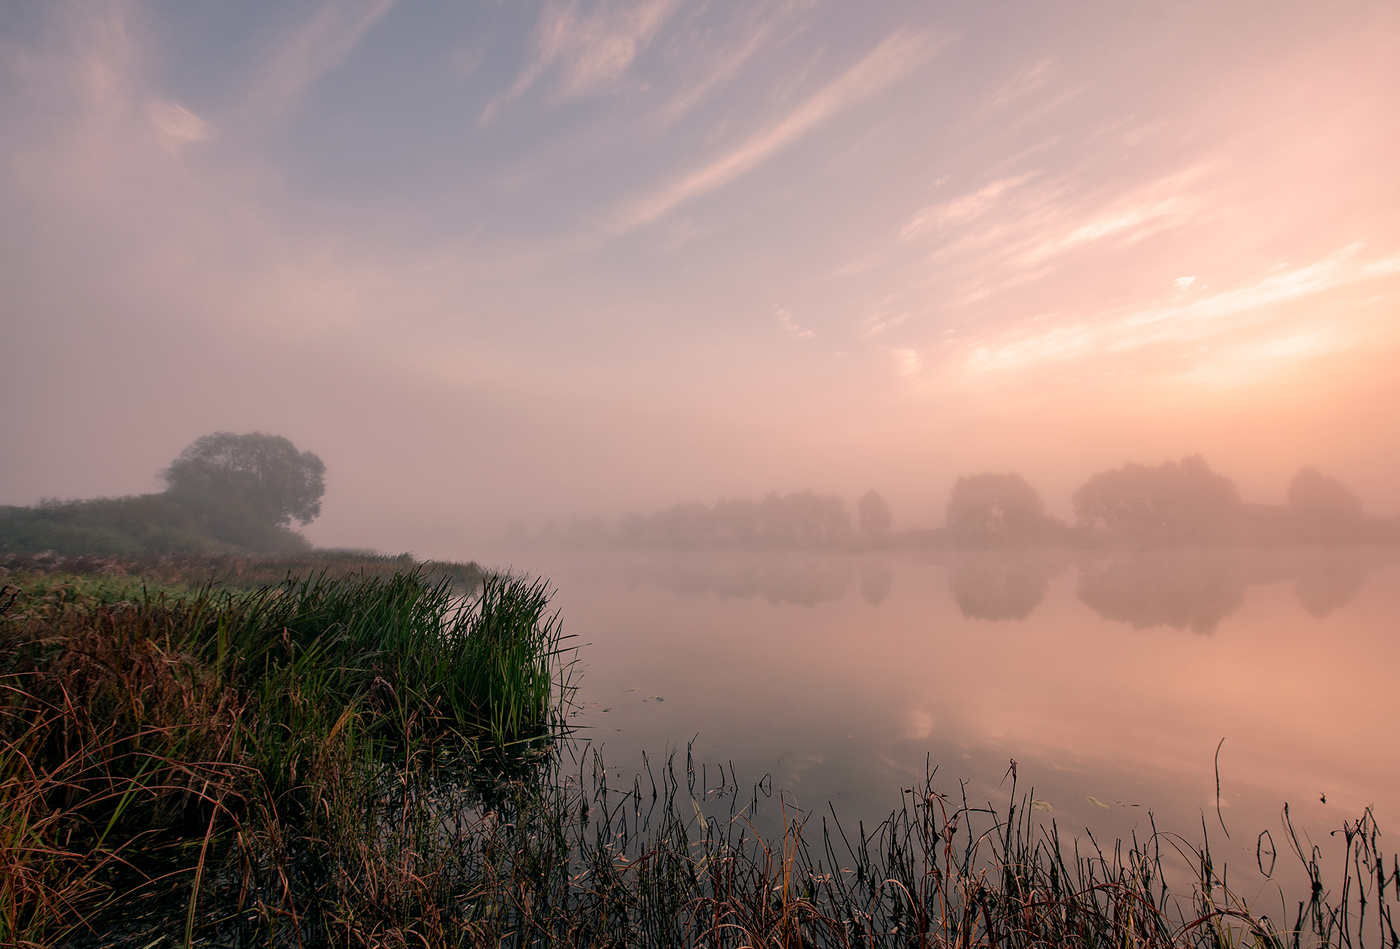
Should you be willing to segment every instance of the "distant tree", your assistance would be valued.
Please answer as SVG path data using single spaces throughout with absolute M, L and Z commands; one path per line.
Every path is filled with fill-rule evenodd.
M 628 514 L 618 522 L 616 536 L 623 544 L 682 548 L 699 547 L 803 547 L 832 545 L 849 536 L 852 521 L 841 497 L 805 491 L 786 495 L 770 494 L 757 503 L 748 499 L 718 501 L 712 508 L 699 502 L 680 503 L 648 515 Z
M 708 507 L 698 502 L 676 503 L 669 508 L 655 513 L 648 518 L 646 524 L 646 539 L 650 542 L 669 547 L 691 547 L 704 542 L 711 534 L 711 515 Z
M 1044 512 L 1044 505 L 1038 493 L 1021 475 L 1014 473 L 983 473 L 959 478 L 951 491 L 946 511 L 947 528 L 956 545 L 974 547 L 993 547 L 1025 544 L 1045 538 L 1053 524 Z
M 851 528 L 850 516 L 841 497 L 833 495 L 817 495 L 811 489 L 781 496 L 771 491 L 757 506 L 760 538 L 768 545 L 783 547 L 819 546 L 836 542 L 849 535 Z
M 1169 461 L 1155 467 L 1129 462 L 1120 469 L 1097 473 L 1075 492 L 1073 503 L 1080 527 L 1105 530 L 1123 543 L 1172 545 L 1216 542 L 1234 538 L 1239 530 L 1243 509 L 1236 487 L 1230 479 L 1211 470 L 1201 456 L 1191 456 L 1176 462 Z
M 711 516 L 712 529 L 718 541 L 725 544 L 745 546 L 752 546 L 759 531 L 759 515 L 757 505 L 750 499 L 741 499 L 735 500 L 721 499 L 715 504 Z
M 185 448 L 164 473 L 170 495 L 187 500 L 226 521 L 245 521 L 256 527 L 288 527 L 293 519 L 304 525 L 320 515 L 325 467 L 320 458 L 309 451 L 299 452 L 287 438 L 259 433 L 238 434 L 221 432 L 201 437 Z
M 890 529 L 892 521 L 888 504 L 877 492 L 871 489 L 859 499 L 857 507 L 859 529 L 865 534 L 877 536 L 887 533 Z
M 1361 503 L 1354 493 L 1338 479 L 1324 475 L 1312 467 L 1303 467 L 1290 482 L 1287 493 L 1289 512 L 1297 539 L 1307 542 L 1338 542 L 1357 538 L 1363 533 L 1365 518 Z

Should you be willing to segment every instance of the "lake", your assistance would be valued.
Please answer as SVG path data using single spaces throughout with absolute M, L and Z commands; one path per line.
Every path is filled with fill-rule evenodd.
M 845 823 L 881 820 L 931 766 L 943 791 L 1006 805 L 1010 762 L 1016 761 L 1018 796 L 1033 791 L 1037 809 L 1070 834 L 1089 828 L 1101 840 L 1150 831 L 1148 819 L 1196 844 L 1208 832 L 1212 849 L 1241 880 L 1272 850 L 1291 864 L 1281 818 L 1285 803 L 1306 849 L 1372 805 L 1382 830 L 1400 828 L 1400 756 L 1397 752 L 1395 684 L 1400 673 L 1400 551 L 1393 549 L 1174 551 L 1112 554 L 1077 551 L 977 552 L 514 552 L 493 562 L 551 579 L 566 630 L 579 642 L 577 710 L 572 721 L 629 786 L 645 750 L 654 762 L 691 742 L 707 786 L 740 785 L 743 797 L 765 776 L 804 811 L 827 814 L 829 802 Z

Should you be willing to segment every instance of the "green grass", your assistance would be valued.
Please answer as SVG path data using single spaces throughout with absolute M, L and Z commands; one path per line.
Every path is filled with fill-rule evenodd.
M 421 759 L 475 762 L 524 752 L 544 741 L 565 692 L 561 633 L 543 582 L 488 575 L 470 596 L 414 567 L 385 575 L 295 576 L 247 591 L 127 579 L 15 572 L 0 600 L 0 811 L 4 829 L 0 842 L 0 944 L 42 943 L 68 921 L 103 915 L 103 906 L 174 871 L 202 873 L 215 854 L 267 852 L 293 840 L 289 854 L 324 836 L 329 815 L 355 813 L 388 775 Z
M 197 500 L 167 492 L 126 497 L 44 502 L 34 506 L 0 506 L 0 553 L 32 553 L 51 551 L 63 555 L 137 556 L 150 553 L 224 554 L 250 550 L 294 553 L 307 551 L 310 545 L 302 535 L 284 526 L 242 518 L 221 517 Z

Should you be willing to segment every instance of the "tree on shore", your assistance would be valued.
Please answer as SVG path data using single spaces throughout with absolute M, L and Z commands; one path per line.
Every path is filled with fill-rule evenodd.
M 240 505 L 260 521 L 288 527 L 293 518 L 304 526 L 320 515 L 326 465 L 311 451 L 299 452 L 287 438 L 257 432 L 240 435 L 228 432 L 219 432 L 201 437 L 185 448 L 164 473 L 170 493 L 179 496 L 197 496 Z
M 1244 508 L 1235 485 L 1228 477 L 1212 471 L 1201 456 L 1192 456 L 1152 466 L 1129 462 L 1120 469 L 1098 472 L 1073 494 L 1074 509 L 1081 528 L 1104 531 L 1121 543 L 1175 545 L 1218 542 L 1238 538 Z
M 872 488 L 858 500 L 857 508 L 859 529 L 862 533 L 873 536 L 881 536 L 889 532 L 892 522 L 889 506 L 885 499 Z
M 298 451 L 293 442 L 283 437 L 256 432 L 244 434 L 218 432 L 201 437 L 185 448 L 164 473 L 170 499 L 193 513 L 210 535 L 223 542 L 255 549 L 275 549 L 283 544 L 293 519 L 304 526 L 319 516 L 325 487 L 323 461 L 311 451 Z
M 1018 473 L 988 473 L 959 477 L 951 491 L 946 511 L 946 521 L 949 534 L 956 545 L 966 547 L 989 547 L 1018 546 L 1040 542 L 1052 536 L 1055 522 L 1044 513 L 1044 504 L 1037 491 Z
M 42 503 L 34 507 L 0 507 L 0 551 L 31 552 L 50 550 L 63 555 L 254 551 L 265 552 L 305 549 L 307 541 L 290 527 L 293 520 L 305 525 L 320 514 L 325 466 L 312 452 L 299 452 L 288 439 L 261 433 L 237 434 L 222 432 L 201 437 L 184 449 L 163 474 L 169 488 L 164 493 L 125 497 Z
M 1296 540 L 1308 543 L 1332 543 L 1358 539 L 1364 533 L 1366 517 L 1359 498 L 1338 478 L 1327 476 L 1310 466 L 1301 469 L 1290 482 L 1287 492 L 1288 510 Z

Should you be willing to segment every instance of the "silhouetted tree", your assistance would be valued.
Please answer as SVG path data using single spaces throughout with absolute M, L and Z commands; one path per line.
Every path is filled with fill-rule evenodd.
M 877 492 L 872 489 L 859 499 L 857 507 L 859 529 L 866 534 L 876 536 L 883 535 L 890 530 L 892 519 L 888 504 Z
M 1081 528 L 1104 529 L 1120 541 L 1135 544 L 1165 544 L 1172 545 L 1215 542 L 1235 538 L 1241 525 L 1242 507 L 1238 493 L 1231 479 L 1212 471 L 1199 455 L 1151 466 L 1129 462 L 1120 469 L 1097 473 L 1077 490 L 1072 501 Z
M 293 518 L 304 524 L 318 516 L 324 485 L 324 465 L 314 453 L 297 451 L 288 439 L 257 433 L 243 435 L 216 433 L 202 437 L 183 450 L 164 473 L 169 490 L 158 494 L 47 503 L 29 508 L 0 508 L 0 551 L 52 550 L 65 556 L 158 553 L 224 553 L 240 549 L 264 552 L 304 550 L 309 546 L 305 538 L 288 528 Z
M 1360 501 L 1352 491 L 1338 479 L 1322 474 L 1312 467 L 1303 467 L 1290 482 L 1287 493 L 1288 508 L 1296 539 L 1311 543 L 1339 542 L 1358 539 L 1363 533 L 1366 518 Z
M 325 467 L 320 458 L 309 451 L 299 452 L 287 438 L 259 433 L 238 434 L 221 432 L 201 437 L 185 448 L 165 472 L 169 496 L 196 512 L 215 538 L 246 546 L 265 546 L 279 530 L 284 532 L 293 519 L 304 525 L 320 515 Z
M 681 503 L 646 516 L 631 513 L 618 522 L 617 536 L 624 544 L 671 547 L 796 547 L 829 546 L 847 538 L 851 531 L 851 519 L 842 499 L 833 495 L 822 495 L 806 490 L 788 495 L 770 494 L 757 503 L 751 500 L 720 500 L 712 508 L 697 502 Z
M 1036 542 L 1048 537 L 1054 524 L 1044 513 L 1044 505 L 1037 491 L 1017 473 L 983 473 L 959 478 L 951 491 L 946 511 L 947 528 L 954 542 L 959 546 L 980 547 L 1010 546 Z
M 851 519 L 842 499 L 833 495 L 818 495 L 809 490 L 781 496 L 771 492 L 757 505 L 760 525 L 760 536 L 766 543 L 776 546 L 818 546 L 833 543 L 848 536 L 851 530 Z
M 713 531 L 722 542 L 738 544 L 747 547 L 753 544 L 759 532 L 759 516 L 756 504 L 750 499 L 729 500 L 723 498 L 714 505 L 712 517 Z

